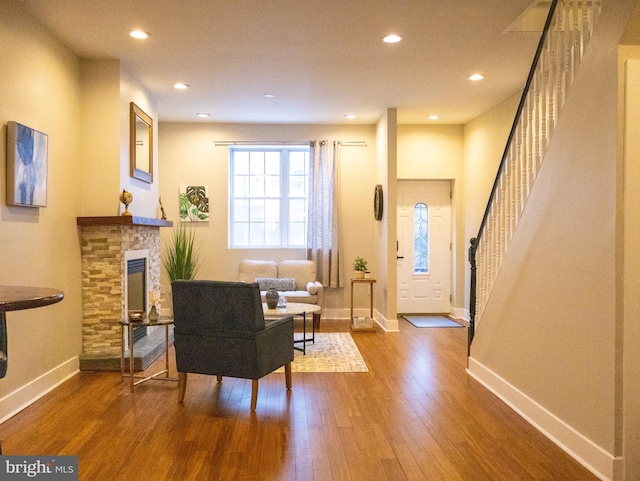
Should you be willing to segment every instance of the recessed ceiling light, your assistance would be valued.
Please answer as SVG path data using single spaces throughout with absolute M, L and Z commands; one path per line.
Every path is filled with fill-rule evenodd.
M 179 89 L 186 89 L 190 86 L 188 84 L 180 83 L 176 83 L 175 85 L 174 83 L 174 88 Z
M 139 30 L 135 30 L 130 32 L 130 36 L 137 39 L 144 39 L 148 38 L 150 34 L 147 32 L 146 32 Z
M 264 94 L 264 97 L 267 98 L 274 98 L 277 96 L 274 94 Z
M 350 119 L 354 119 L 357 117 L 353 114 L 347 114 L 343 116 L 345 117 L 343 118 Z
M 391 34 L 384 37 L 383 40 L 386 43 L 397 43 L 401 41 L 402 39 L 402 37 L 398 35 L 394 34 Z
M 202 112 L 203 113 L 198 113 L 196 114 L 197 116 L 202 118 L 206 118 L 210 117 L 211 114 Z
M 440 116 L 438 115 L 431 115 L 427 118 L 430 120 L 436 120 L 440 119 Z
M 476 81 L 478 81 L 484 79 L 484 75 L 480 74 L 474 74 L 469 77 L 469 80 Z

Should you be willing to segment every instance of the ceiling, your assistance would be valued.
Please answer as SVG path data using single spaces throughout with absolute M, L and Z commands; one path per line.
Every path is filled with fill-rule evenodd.
M 374 124 L 388 108 L 397 107 L 399 124 L 464 124 L 522 89 L 541 33 L 537 32 L 506 33 L 520 28 L 525 10 L 532 5 L 532 0 L 151 0 L 13 0 L 38 19 L 81 58 L 120 59 L 122 64 L 146 89 L 157 102 L 159 120 L 188 122 Z M 127 34 L 136 28 L 152 34 L 147 40 L 135 40 Z M 402 43 L 386 44 L 381 39 L 392 32 L 404 37 Z M 473 82 L 467 78 L 474 73 L 486 75 L 483 81 Z M 177 90 L 172 86 L 178 81 L 190 85 L 187 90 Z M 195 117 L 200 111 L 211 114 L 207 120 Z M 432 113 L 441 116 L 436 122 L 427 119 Z M 347 121 L 345 114 L 354 114 L 357 118 Z

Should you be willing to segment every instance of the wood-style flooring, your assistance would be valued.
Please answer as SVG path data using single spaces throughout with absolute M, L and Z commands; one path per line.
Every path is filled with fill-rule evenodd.
M 399 333 L 363 332 L 352 334 L 369 368 L 369 373 L 293 373 L 293 390 L 286 392 L 284 374 L 272 373 L 261 380 L 256 413 L 250 413 L 251 381 L 226 378 L 219 385 L 213 376 L 190 375 L 184 404 L 178 404 L 176 383 L 152 381 L 137 387 L 133 395 L 118 373 L 82 372 L 0 426 L 0 436 L 4 455 L 79 455 L 79 480 L 94 481 L 230 480 L 335 481 L 360 480 L 463 480 L 467 481 L 524 480 L 580 481 L 597 479 L 466 374 L 466 329 L 438 328 L 417 329 L 401 318 Z M 322 331 L 348 330 L 347 322 L 322 320 Z

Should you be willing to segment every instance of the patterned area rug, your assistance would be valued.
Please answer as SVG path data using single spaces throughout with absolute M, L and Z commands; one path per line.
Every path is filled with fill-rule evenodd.
M 292 363 L 292 372 L 368 372 L 368 369 L 350 333 L 346 332 L 341 332 L 337 333 L 315 333 L 315 343 L 307 342 L 306 347 L 306 356 L 301 352 L 296 350 L 294 360 Z M 285 368 L 281 368 L 275 372 L 283 372 Z

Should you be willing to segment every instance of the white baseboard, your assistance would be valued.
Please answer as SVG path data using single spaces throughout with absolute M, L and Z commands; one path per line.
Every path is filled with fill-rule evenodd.
M 42 397 L 79 372 L 79 357 L 75 356 L 12 392 L 0 399 L 0 424 L 35 402 Z
M 376 321 L 385 332 L 399 332 L 398 318 L 392 319 L 387 319 L 382 316 L 376 311 L 376 315 L 375 317 Z
M 455 320 L 467 326 L 469 325 L 469 313 L 468 309 L 451 307 L 450 312 L 450 317 Z
M 467 372 L 515 411 L 533 426 L 601 480 L 612 481 L 620 481 L 623 470 L 623 460 L 614 456 L 590 440 L 559 418 L 476 360 L 470 357 Z
M 374 321 L 386 332 L 398 332 L 398 320 L 396 319 L 390 320 L 385 318 L 376 310 L 374 310 Z M 345 320 L 350 319 L 350 309 L 328 309 L 326 308 L 322 310 L 322 319 Z M 354 310 L 354 316 L 361 317 L 365 317 L 370 315 L 369 309 L 359 308 Z

